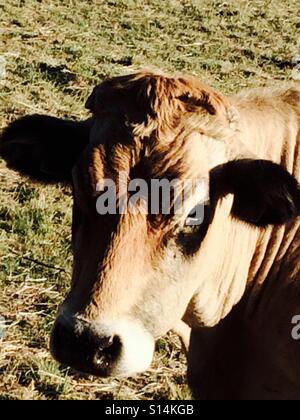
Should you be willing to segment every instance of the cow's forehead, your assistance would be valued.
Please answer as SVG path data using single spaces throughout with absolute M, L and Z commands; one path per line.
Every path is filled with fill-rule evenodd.
M 194 132 L 179 139 L 175 139 L 168 144 L 154 144 L 149 142 L 126 145 L 118 143 L 91 145 L 81 166 L 81 170 L 89 179 L 92 188 L 95 190 L 99 184 L 105 179 L 116 179 L 121 173 L 125 180 L 129 181 L 135 178 L 140 178 L 148 181 L 152 179 L 184 180 L 204 178 L 208 179 L 208 173 L 212 166 L 212 162 L 218 154 L 221 161 L 223 158 L 223 152 L 216 149 L 212 151 L 214 156 L 209 155 L 210 150 L 200 133 Z

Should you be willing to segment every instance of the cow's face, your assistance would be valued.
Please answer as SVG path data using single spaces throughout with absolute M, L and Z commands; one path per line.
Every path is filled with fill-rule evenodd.
M 53 351 L 57 358 L 70 363 L 70 353 L 75 350 L 79 360 L 73 363 L 80 369 L 86 369 L 81 360 L 84 353 L 96 351 L 95 360 L 100 360 L 90 369 L 95 374 L 126 374 L 145 369 L 152 360 L 154 340 L 168 331 L 183 317 L 187 306 L 197 286 L 196 260 L 212 216 L 209 204 L 209 174 L 206 159 L 198 169 L 192 152 L 200 151 L 200 137 L 192 134 L 187 140 L 185 153 L 176 149 L 176 144 L 151 152 L 144 151 L 142 159 L 133 164 L 132 147 L 91 145 L 73 170 L 74 199 L 73 218 L 73 232 L 74 268 L 71 292 L 62 307 L 54 330 L 52 343 Z M 166 196 L 170 197 L 170 205 L 176 194 L 176 184 L 172 181 L 178 181 L 178 194 L 186 180 L 186 195 L 178 205 L 178 209 L 162 207 L 166 202 Z M 73 323 L 72 328 L 81 332 L 69 343 L 65 341 L 69 323 Z M 160 182 L 161 189 L 157 192 L 152 181 Z M 141 197 L 140 188 L 145 187 L 148 195 Z M 107 206 L 108 214 L 101 214 L 101 206 Z M 124 195 L 128 209 L 121 208 Z M 110 197 L 108 181 L 113 181 Z M 88 341 L 86 334 L 91 334 L 92 330 L 94 335 Z M 102 339 L 104 348 L 99 353 Z M 113 206 L 109 210 L 109 199 Z M 183 180 L 181 170 L 186 175 Z M 135 182 L 140 186 L 135 189 Z M 86 340 L 91 347 L 86 347 Z M 69 347 L 65 350 L 64 343 Z M 104 188 L 105 181 L 108 187 Z
M 213 281 L 209 267 L 219 262 L 222 239 L 218 234 L 229 231 L 223 228 L 234 217 L 252 225 L 261 226 L 271 223 L 283 223 L 299 213 L 300 203 L 297 181 L 278 165 L 266 161 L 247 159 L 232 161 L 232 156 L 242 154 L 232 140 L 233 133 L 230 128 L 230 114 L 226 100 L 202 84 L 191 80 L 169 78 L 150 74 L 141 75 L 112 79 L 96 88 L 87 104 L 95 116 L 88 126 L 90 138 L 81 148 L 69 165 L 74 194 L 72 237 L 74 260 L 73 277 L 70 292 L 61 307 L 52 332 L 51 345 L 53 355 L 61 362 L 82 371 L 101 376 L 128 375 L 146 369 L 151 363 L 155 339 L 170 330 L 183 318 L 194 325 L 208 325 L 205 309 L 217 299 L 218 290 L 208 286 Z M 13 148 L 18 137 L 12 129 L 3 136 L 0 152 L 12 166 L 26 173 L 28 169 L 13 159 Z M 196 308 L 191 303 L 196 293 L 203 293 L 203 306 Z M 162 196 L 152 185 L 153 180 L 161 182 Z M 33 146 L 31 136 L 27 146 L 26 157 Z M 37 159 L 48 159 L 40 153 L 31 153 Z M 165 206 L 165 193 L 170 198 Z

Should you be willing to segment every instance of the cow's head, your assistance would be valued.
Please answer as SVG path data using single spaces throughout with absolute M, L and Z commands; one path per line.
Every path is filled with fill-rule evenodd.
M 250 158 L 242 143 L 236 140 L 234 114 L 228 100 L 196 80 L 179 77 L 170 77 L 149 73 L 138 74 L 110 79 L 96 87 L 87 102 L 87 106 L 92 112 L 94 118 L 83 124 L 60 122 L 50 118 L 34 116 L 13 123 L 2 135 L 0 152 L 10 166 L 39 180 L 72 180 L 74 195 L 72 237 L 74 260 L 73 276 L 70 292 L 61 307 L 52 332 L 51 345 L 53 355 L 60 361 L 80 370 L 101 376 L 126 375 L 146 369 L 151 363 L 155 339 L 173 328 L 182 317 L 192 326 L 215 325 L 242 296 L 244 285 L 220 284 L 223 269 L 234 276 L 248 269 L 247 250 L 239 250 L 240 260 L 232 262 L 230 256 L 236 230 L 250 242 L 261 228 L 269 224 L 284 223 L 299 214 L 300 204 L 298 183 L 280 166 L 272 162 Z M 178 180 L 180 187 L 171 196 L 169 212 L 162 212 L 162 204 L 158 198 L 158 211 L 151 212 L 151 205 L 158 197 L 149 197 L 131 202 L 131 210 L 120 212 L 124 192 L 132 188 L 136 179 L 142 180 L 150 190 L 151 180 Z M 175 202 L 186 180 L 194 180 L 199 187 L 190 189 L 185 201 L 175 212 Z M 108 180 L 115 188 L 116 208 L 106 214 L 103 210 L 110 200 Z M 135 194 L 131 190 L 129 199 Z

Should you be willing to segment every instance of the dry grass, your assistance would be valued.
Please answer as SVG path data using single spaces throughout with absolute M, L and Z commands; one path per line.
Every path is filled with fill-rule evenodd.
M 119 74 L 141 66 L 157 66 L 167 70 L 194 73 L 227 93 L 246 86 L 262 85 L 292 78 L 293 71 L 292 59 L 300 55 L 300 26 L 298 0 L 245 1 L 141 0 L 88 1 L 80 0 L 0 0 L 0 56 L 6 60 L 6 78 L 0 80 L 0 128 L 18 116 L 36 112 L 79 118 L 86 117 L 84 102 L 93 86 L 107 75 Z M 185 359 L 180 350 L 178 339 L 172 335 L 158 341 L 156 356 L 151 369 L 145 374 L 124 380 L 102 380 L 81 376 L 60 367 L 51 358 L 48 351 L 49 334 L 56 310 L 68 287 L 72 259 L 70 249 L 71 198 L 68 190 L 58 186 L 46 186 L 32 185 L 0 164 L 0 313 L 6 320 L 5 338 L 0 339 L 0 399 L 92 399 L 96 398 L 133 399 L 180 399 L 190 397 L 185 382 Z M 47 268 L 36 261 L 58 268 Z

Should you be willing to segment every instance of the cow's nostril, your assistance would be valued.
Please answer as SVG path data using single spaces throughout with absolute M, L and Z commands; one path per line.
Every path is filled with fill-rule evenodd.
M 100 339 L 99 348 L 101 350 L 107 349 L 109 347 L 113 344 L 114 338 L 115 337 L 111 336 L 109 337 L 105 337 Z
M 110 336 L 112 337 L 103 338 L 99 341 L 101 342 L 98 348 L 96 349 L 93 362 L 97 367 L 101 367 L 106 368 L 112 363 L 117 360 L 120 355 L 122 346 L 120 338 L 117 336 Z

